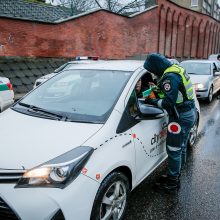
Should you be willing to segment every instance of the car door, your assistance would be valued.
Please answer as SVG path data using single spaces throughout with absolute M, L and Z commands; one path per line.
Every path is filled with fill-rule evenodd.
M 217 80 L 216 79 L 217 83 L 217 90 L 219 90 L 220 88 L 220 74 L 219 76 L 220 72 L 220 67 L 218 63 L 214 63 L 214 64 L 216 68 L 215 74 L 217 74 L 215 76 Z
M 215 73 L 219 72 L 219 69 L 217 65 L 213 62 L 212 74 L 213 76 L 213 84 L 214 88 L 212 89 L 214 89 L 214 93 L 215 93 L 219 90 L 220 86 L 220 76 L 216 74 L 215 76 Z
M 135 90 L 134 90 L 128 101 L 129 111 L 130 116 L 136 118 L 136 122 L 131 128 L 132 133 L 135 146 L 136 156 L 136 182 L 139 182 L 149 174 L 167 157 L 165 145 L 166 146 L 167 125 L 168 119 L 166 112 L 164 117 L 156 119 L 157 118 L 146 119 L 138 118 L 138 101 L 135 95 Z

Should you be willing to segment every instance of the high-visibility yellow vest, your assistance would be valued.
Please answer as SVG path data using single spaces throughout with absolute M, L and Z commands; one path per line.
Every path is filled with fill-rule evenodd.
M 175 73 L 181 76 L 183 84 L 185 88 L 186 94 L 188 100 L 193 100 L 193 87 L 191 81 L 189 77 L 185 72 L 185 70 L 181 67 L 177 65 L 172 65 L 171 67 L 167 68 L 164 72 L 160 81 L 162 81 L 163 77 L 164 77 L 169 73 Z M 184 100 L 183 95 L 179 90 L 178 92 L 178 96 L 176 102 L 176 104 L 179 104 L 183 103 Z M 163 91 L 161 89 L 158 94 L 158 95 L 162 100 L 165 96 L 165 95 Z

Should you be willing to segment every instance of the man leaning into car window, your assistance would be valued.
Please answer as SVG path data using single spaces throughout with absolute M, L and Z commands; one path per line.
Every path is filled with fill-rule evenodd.
M 167 135 L 166 148 L 168 156 L 168 167 L 166 175 L 162 175 L 158 182 L 155 184 L 154 188 L 156 191 L 170 193 L 176 192 L 180 187 L 180 178 L 181 170 L 186 160 L 186 154 L 187 144 L 189 133 L 195 122 L 196 116 L 195 112 L 195 107 L 192 84 L 190 79 L 183 68 L 177 65 L 173 64 L 162 55 L 160 54 L 153 53 L 148 55 L 146 61 L 145 59 L 144 68 L 151 73 L 155 74 L 158 78 L 157 90 L 159 98 L 155 99 L 147 99 L 144 101 L 148 104 L 155 105 L 162 108 L 166 109 L 169 115 L 168 133 Z
M 136 99 L 140 98 L 144 98 L 143 97 L 142 91 L 143 92 L 148 89 L 150 85 L 149 83 L 152 83 L 153 79 L 152 80 L 148 80 L 152 78 L 148 76 L 146 76 L 142 79 L 141 77 L 138 81 L 135 86 L 135 90 L 133 91 L 129 100 L 129 111 L 132 116 L 133 114 L 133 116 L 138 114 L 137 107 Z M 152 91 L 150 95 L 149 94 L 149 98 L 153 98 L 152 99 L 156 98 L 156 97 L 153 91 Z M 146 74 L 149 75 L 151 74 Z

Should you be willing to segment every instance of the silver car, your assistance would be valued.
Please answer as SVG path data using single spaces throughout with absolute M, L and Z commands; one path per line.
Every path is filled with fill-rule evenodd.
M 216 61 L 206 60 L 186 60 L 188 61 L 184 61 L 180 64 L 186 71 L 189 74 L 196 92 L 197 98 L 202 99 L 206 99 L 209 103 L 213 100 L 213 95 L 219 91 L 220 89 L 220 69 L 217 62 Z

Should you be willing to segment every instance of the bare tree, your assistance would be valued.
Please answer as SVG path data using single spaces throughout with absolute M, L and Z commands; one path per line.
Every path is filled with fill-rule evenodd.
M 155 0 L 46 0 L 49 2 L 50 1 L 51 4 L 56 3 L 56 4 L 64 6 L 70 8 L 72 13 L 70 14 L 72 15 L 87 11 L 93 8 L 101 8 L 106 9 L 113 12 L 121 14 L 129 14 L 140 11 L 144 9 L 149 6 L 149 3 L 152 4 L 152 2 L 155 2 Z
M 126 14 L 130 12 L 136 12 L 141 10 L 141 8 L 145 8 L 146 4 L 147 1 L 148 3 L 148 0 L 129 0 L 125 1 L 115 0 L 94 0 L 97 5 L 99 8 L 103 8 L 116 13 L 122 14 Z
M 95 0 L 47 0 L 47 4 L 48 3 L 55 5 L 64 6 L 62 7 L 70 8 L 71 10 L 71 15 L 78 14 L 89 10 L 95 7 L 97 7 L 95 2 L 93 1 Z

